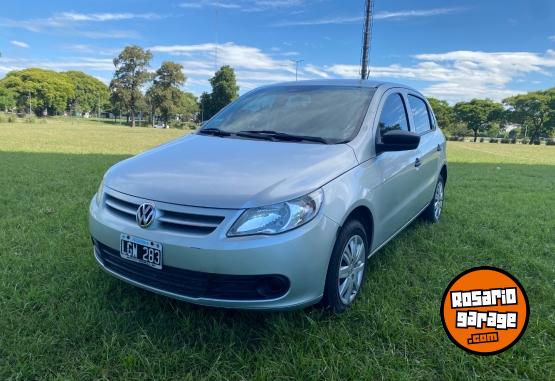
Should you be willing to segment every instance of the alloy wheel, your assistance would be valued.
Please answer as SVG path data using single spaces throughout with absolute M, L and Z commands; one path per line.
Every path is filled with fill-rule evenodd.
M 365 245 L 362 237 L 358 235 L 354 235 L 348 241 L 343 250 L 339 266 L 338 287 L 339 296 L 343 304 L 347 305 L 352 303 L 361 287 L 366 259 L 365 251 Z
M 443 188 L 443 184 L 440 180 L 437 185 L 434 197 L 434 216 L 436 221 L 439 220 L 442 210 L 444 194 Z

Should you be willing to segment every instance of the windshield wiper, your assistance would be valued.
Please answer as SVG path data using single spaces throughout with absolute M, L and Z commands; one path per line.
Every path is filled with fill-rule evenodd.
M 202 128 L 204 129 L 200 129 L 198 133 L 210 135 L 219 136 L 219 137 L 230 136 L 232 135 L 232 133 L 216 128 Z
M 327 140 L 321 137 L 298 135 L 294 135 L 286 133 L 270 130 L 246 130 L 235 133 L 238 136 L 263 139 L 268 140 L 300 141 L 307 141 L 316 142 L 324 144 L 329 144 Z

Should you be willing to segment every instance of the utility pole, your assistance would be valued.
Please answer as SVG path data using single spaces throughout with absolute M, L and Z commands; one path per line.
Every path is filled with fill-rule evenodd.
M 373 4 L 372 0 L 366 0 L 365 11 L 365 18 L 363 34 L 363 42 L 361 64 L 361 79 L 364 80 L 368 79 L 369 73 L 369 55 L 371 35 Z
M 214 53 L 214 57 L 215 71 L 219 70 L 218 69 L 218 58 L 219 30 L 219 6 L 215 7 L 215 40 Z
M 32 98 L 30 90 L 28 90 L 29 106 L 29 114 L 32 114 L 32 107 L 31 102 Z
M 298 81 L 298 71 L 299 65 L 305 60 L 293 60 L 291 61 L 295 63 L 295 81 Z

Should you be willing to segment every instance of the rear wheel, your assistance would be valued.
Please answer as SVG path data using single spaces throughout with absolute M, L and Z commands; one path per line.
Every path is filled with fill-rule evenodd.
M 440 219 L 443 207 L 444 195 L 444 180 L 440 174 L 435 188 L 434 195 L 432 200 L 428 206 L 421 215 L 426 220 L 432 223 L 437 223 Z
M 365 273 L 368 250 L 368 241 L 366 232 L 362 223 L 355 219 L 346 222 L 341 231 L 336 241 L 328 269 L 324 293 L 324 297 L 322 301 L 323 306 L 328 308 L 335 313 L 340 313 L 346 310 L 349 305 L 351 305 L 359 294 L 363 283 Z

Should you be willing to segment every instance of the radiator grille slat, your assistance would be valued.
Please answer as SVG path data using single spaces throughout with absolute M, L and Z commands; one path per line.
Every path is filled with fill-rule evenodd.
M 225 217 L 223 216 L 198 214 L 187 212 L 179 212 L 174 210 L 170 210 L 159 205 L 156 205 L 157 213 L 156 219 L 160 227 L 174 232 L 198 236 L 207 235 L 215 231 Z M 104 204 L 109 211 L 131 222 L 135 223 L 136 215 L 137 210 L 141 203 L 130 202 L 117 197 L 112 194 L 106 194 Z M 156 228 L 156 223 L 151 228 Z
M 111 197 L 106 199 L 106 205 L 111 208 L 115 209 L 123 213 L 130 214 L 128 215 L 135 216 L 137 208 L 133 208 L 120 202 L 114 201 Z

